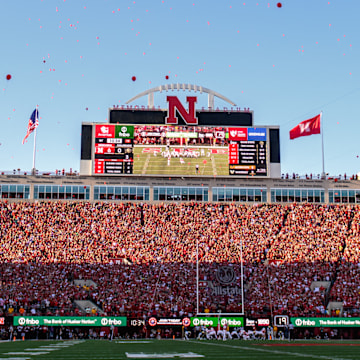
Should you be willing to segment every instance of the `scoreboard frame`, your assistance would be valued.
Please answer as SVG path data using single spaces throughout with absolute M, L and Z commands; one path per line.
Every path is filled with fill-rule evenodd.
M 159 176 L 163 177 L 170 176 L 190 176 L 194 174 L 172 172 L 170 167 L 168 173 L 164 174 L 151 172 L 146 173 L 134 172 L 134 168 L 139 160 L 134 157 L 134 149 L 142 146 L 135 143 L 135 136 L 139 134 L 141 127 L 161 128 L 167 139 L 178 140 L 179 144 L 175 145 L 176 151 L 183 151 L 185 145 L 181 138 L 185 140 L 199 141 L 199 135 L 205 136 L 201 131 L 211 131 L 224 134 L 215 139 L 214 134 L 214 141 L 223 137 L 228 145 L 218 146 L 212 144 L 212 138 L 208 147 L 199 145 L 197 153 L 202 153 L 205 148 L 212 151 L 228 152 L 227 161 L 220 166 L 227 165 L 228 171 L 220 177 L 247 177 L 270 178 L 270 169 L 269 128 L 265 126 L 258 127 L 212 126 L 180 126 L 181 131 L 174 131 L 178 126 L 169 125 L 137 124 L 130 124 L 92 123 L 91 148 L 91 175 L 98 176 Z M 234 151 L 229 150 L 236 148 L 236 155 L 234 161 Z M 168 146 L 163 143 L 162 148 Z M 216 174 L 202 176 L 212 176 Z M 196 128 L 196 131 L 190 130 Z
M 176 96 L 167 96 L 168 110 L 152 106 L 119 106 L 109 109 L 109 123 L 82 123 L 80 175 L 128 176 L 191 177 L 198 174 L 205 178 L 213 177 L 222 178 L 277 178 L 281 176 L 280 157 L 280 126 L 264 126 L 256 127 L 253 123 L 253 112 L 248 109 L 232 108 L 221 111 L 213 106 L 209 97 L 209 107 L 201 110 L 195 110 L 196 97 L 186 97 L 188 110 Z M 134 128 L 143 126 L 147 132 L 148 127 L 166 132 L 166 143 L 157 138 L 145 143 L 137 134 Z M 220 129 L 223 134 L 223 141 L 217 133 L 209 134 L 207 129 Z M 109 133 L 99 137 L 96 128 L 105 127 Z M 130 138 L 122 135 L 127 133 L 131 127 L 133 132 Z M 220 96 L 216 93 L 208 90 L 210 96 Z M 140 148 L 143 144 L 150 145 L 148 149 Z M 219 97 L 229 102 L 224 96 Z M 151 148 L 156 143 L 157 149 Z M 212 138 L 209 145 L 208 138 Z M 158 131 L 155 136 L 160 136 Z M 125 129 L 123 134 L 121 128 Z

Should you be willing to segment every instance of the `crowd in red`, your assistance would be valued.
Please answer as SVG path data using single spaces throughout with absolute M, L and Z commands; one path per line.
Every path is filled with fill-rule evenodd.
M 360 206 L 296 204 L 291 205 L 271 204 L 244 205 L 203 203 L 165 204 L 60 202 L 16 203 L 0 202 L 0 241 L 1 277 L 0 310 L 4 314 L 48 314 L 71 315 L 80 312 L 74 305 L 73 300 L 90 299 L 109 315 L 123 315 L 132 317 L 192 315 L 196 313 L 196 256 L 200 259 L 199 274 L 200 281 L 199 312 L 239 312 L 241 308 L 241 274 L 240 265 L 242 256 L 244 261 L 245 309 L 249 315 L 284 314 L 310 316 L 325 316 L 327 299 L 342 301 L 348 307 L 360 309 L 360 250 Z M 328 281 L 332 286 L 330 294 L 323 288 L 312 290 L 310 285 L 315 281 Z M 224 269 L 236 275 L 229 283 L 222 283 L 217 275 Z M 97 285 L 90 288 L 75 286 L 74 279 L 92 279 Z
M 350 312 L 360 314 L 360 237 L 360 208 L 356 207 L 349 231 L 349 234 L 346 238 L 345 244 L 346 246 L 344 250 L 336 280 L 330 294 L 330 300 L 335 301 L 343 302 L 344 309 Z

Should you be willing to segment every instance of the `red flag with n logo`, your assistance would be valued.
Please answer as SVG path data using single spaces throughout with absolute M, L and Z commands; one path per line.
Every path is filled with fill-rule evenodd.
M 297 126 L 290 130 L 290 139 L 294 139 L 303 136 L 307 136 L 316 134 L 320 134 L 321 126 L 321 114 L 319 114 L 319 115 L 301 122 Z

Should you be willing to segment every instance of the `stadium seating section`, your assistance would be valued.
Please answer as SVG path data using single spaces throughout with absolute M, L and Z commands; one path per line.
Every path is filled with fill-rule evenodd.
M 210 281 L 219 267 L 223 265 L 232 266 L 239 275 L 242 254 L 244 263 L 245 311 L 250 316 L 284 314 L 300 316 L 324 316 L 328 301 L 341 301 L 348 316 L 360 316 L 360 209 L 359 205 L 275 204 L 242 205 L 205 203 L 169 204 L 58 202 L 4 202 L 0 203 L 1 228 L 0 263 L 1 275 L 0 312 L 5 315 L 14 314 L 38 315 L 47 314 L 71 315 L 80 313 L 74 305 L 74 300 L 90 299 L 109 315 L 124 315 L 129 317 L 178 316 L 196 314 L 196 255 L 198 250 L 200 280 Z M 203 290 L 200 300 L 201 312 L 240 311 L 240 297 L 228 296 L 225 301 Z M 74 279 L 92 279 L 98 286 L 80 287 L 73 283 Z M 328 281 L 331 285 L 328 291 L 323 288 L 312 290 L 310 284 L 315 281 Z M 235 281 L 240 284 L 241 279 L 238 275 Z

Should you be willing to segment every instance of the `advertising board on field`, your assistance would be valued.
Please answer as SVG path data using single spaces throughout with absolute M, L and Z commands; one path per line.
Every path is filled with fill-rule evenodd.
M 77 317 L 65 316 L 61 317 L 55 316 L 14 316 L 13 325 L 16 326 L 91 326 L 108 327 L 113 326 L 118 327 L 127 325 L 127 317 Z
M 244 324 L 244 318 L 242 317 L 192 317 L 190 318 L 191 322 L 191 326 L 203 326 L 218 327 L 218 323 L 221 326 L 238 327 L 242 327 Z
M 294 327 L 360 327 L 360 317 L 348 318 L 341 317 L 337 318 L 327 318 L 307 317 L 309 318 L 301 317 L 292 317 L 290 320 Z
M 253 326 L 265 327 L 270 326 L 270 319 L 268 318 L 246 318 L 245 321 L 245 326 L 248 327 L 255 327 Z
M 148 325 L 152 327 L 155 326 L 189 326 L 190 324 L 190 319 L 186 317 L 182 318 L 162 318 L 150 317 L 147 322 Z

